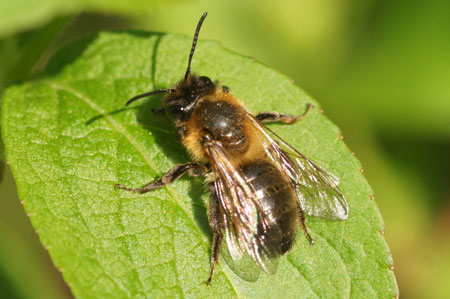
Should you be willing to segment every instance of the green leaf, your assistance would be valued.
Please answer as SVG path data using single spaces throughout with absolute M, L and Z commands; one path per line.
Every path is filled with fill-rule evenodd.
M 0 39 L 0 64 L 2 67 L 0 70 L 0 95 L 5 87 L 12 82 L 23 80 L 29 76 L 31 71 L 44 51 L 60 32 L 69 21 L 70 17 L 61 17 L 50 22 L 41 28 L 32 32 L 21 33 L 4 39 Z M 4 148 L 1 133 L 0 135 L 0 182 L 2 181 L 4 168 Z
M 34 31 L 18 34 L 11 37 L 0 40 L 0 61 L 3 67 L 0 71 L 0 92 L 9 84 L 16 81 L 23 80 L 29 76 L 31 70 L 43 53 L 59 34 L 71 19 L 70 17 L 62 17 L 53 20 L 41 28 Z
M 61 16 L 74 15 L 85 10 L 95 12 L 106 14 L 131 15 L 143 15 L 144 12 L 148 12 L 160 6 L 164 3 L 162 0 L 130 0 L 126 1 L 114 0 L 107 1 L 101 0 L 72 0 L 68 1 L 52 0 L 42 0 L 38 1 L 30 0 L 23 0 L 19 1 L 13 0 L 2 0 L 0 3 L 0 37 L 16 33 L 16 32 L 29 29 L 43 24 L 56 17 Z
M 200 179 L 185 178 L 165 188 L 142 195 L 113 189 L 117 182 L 130 186 L 140 186 L 161 175 L 175 164 L 190 161 L 186 151 L 175 141 L 173 127 L 165 118 L 151 114 L 151 108 L 159 107 L 161 97 L 154 97 L 124 109 L 125 100 L 139 93 L 173 85 L 184 76 L 191 37 L 133 32 L 105 32 L 69 46 L 56 55 L 48 69 L 48 76 L 37 81 L 9 88 L 4 95 L 2 114 L 2 126 L 7 158 L 15 176 L 20 196 L 35 228 L 39 230 L 42 243 L 47 246 L 56 266 L 61 268 L 76 297 L 136 297 L 155 296 L 273 298 L 282 294 L 286 297 L 358 298 L 369 297 L 394 297 L 398 292 L 388 247 L 381 232 L 385 228 L 375 202 L 370 199 L 372 191 L 360 171 L 361 167 L 342 141 L 338 128 L 319 112 L 319 105 L 285 76 L 251 59 L 234 54 L 214 42 L 200 41 L 193 62 L 193 72 L 218 79 L 254 113 L 270 109 L 300 115 L 308 103 L 314 103 L 314 108 L 304 120 L 294 125 L 270 125 L 275 131 L 306 155 L 337 175 L 341 181 L 341 188 L 349 204 L 350 213 L 348 221 L 336 222 L 308 218 L 308 226 L 316 244 L 312 247 L 299 229 L 296 244 L 290 253 L 281 258 L 277 273 L 273 277 L 262 272 L 252 275 L 240 270 L 224 255 L 216 270 L 212 285 L 208 287 L 204 282 L 208 276 L 211 238 L 206 213 L 208 195 Z

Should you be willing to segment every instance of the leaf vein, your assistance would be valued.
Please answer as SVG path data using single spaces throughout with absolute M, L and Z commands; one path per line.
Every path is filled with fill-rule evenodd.
M 152 170 L 161 177 L 161 174 L 157 167 L 153 163 L 151 159 L 147 154 L 144 148 L 139 144 L 135 138 L 126 131 L 127 130 L 102 108 L 95 103 L 90 99 L 71 87 L 63 85 L 62 84 L 49 81 L 43 81 L 48 85 L 56 90 L 60 90 L 65 91 L 73 95 L 87 104 L 95 111 L 102 115 L 106 119 L 108 120 L 115 130 L 127 139 L 144 159 Z M 187 210 L 187 208 L 174 189 L 169 184 L 164 187 L 168 192 L 168 193 L 172 198 L 181 208 L 181 209 L 197 230 L 201 238 L 209 248 L 208 241 L 205 235 L 201 233 L 201 229 L 196 221 L 192 217 Z M 237 289 L 231 278 L 230 280 L 231 275 L 226 268 L 219 266 L 237 295 Z

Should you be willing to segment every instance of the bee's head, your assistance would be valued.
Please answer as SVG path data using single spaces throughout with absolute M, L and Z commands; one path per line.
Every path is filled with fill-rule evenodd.
M 190 74 L 187 79 L 180 82 L 173 92 L 167 95 L 164 100 L 164 105 L 166 108 L 167 113 L 170 118 L 176 122 L 179 121 L 185 121 L 189 118 L 199 99 L 205 96 L 213 94 L 215 92 L 216 86 L 209 77 L 203 76 L 198 77 Z
M 165 99 L 164 103 L 166 107 L 168 116 L 172 118 L 175 122 L 180 121 L 186 121 L 189 117 L 198 101 L 202 97 L 211 94 L 215 91 L 215 85 L 209 77 L 203 76 L 198 77 L 191 74 L 191 63 L 195 50 L 199 33 L 203 22 L 207 15 L 206 11 L 200 19 L 195 32 L 190 54 L 189 57 L 187 69 L 183 80 L 179 82 L 173 93 L 169 94 Z
M 204 96 L 211 94 L 215 91 L 216 86 L 209 77 L 203 76 L 198 77 L 191 74 L 191 62 L 196 46 L 199 32 L 203 22 L 207 15 L 206 11 L 200 19 L 195 32 L 188 63 L 188 66 L 183 80 L 174 88 L 157 90 L 135 96 L 129 100 L 126 104 L 127 105 L 139 99 L 150 96 L 163 93 L 169 93 L 165 98 L 164 103 L 168 116 L 172 118 L 175 122 L 180 121 L 186 121 L 189 117 L 199 99 Z

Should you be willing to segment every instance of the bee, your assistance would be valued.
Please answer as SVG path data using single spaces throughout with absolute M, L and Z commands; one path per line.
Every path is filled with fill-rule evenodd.
M 278 258 L 290 250 L 294 242 L 296 229 L 300 226 L 312 245 L 314 241 L 306 228 L 305 215 L 332 220 L 345 220 L 349 216 L 347 203 L 339 187 L 337 178 L 310 160 L 263 124 L 276 121 L 291 124 L 305 117 L 312 105 L 308 105 L 304 114 L 297 116 L 275 112 L 263 112 L 254 116 L 246 110 L 241 102 L 231 94 L 228 87 L 213 83 L 209 77 L 191 74 L 191 64 L 201 26 L 207 15 L 206 11 L 200 19 L 195 32 L 184 79 L 177 83 L 173 88 L 157 90 L 135 96 L 128 101 L 126 105 L 142 98 L 164 93 L 163 108 L 158 112 L 164 112 L 174 124 L 180 140 L 195 161 L 173 167 L 163 176 L 139 188 L 128 188 L 120 184 L 115 184 L 118 188 L 134 192 L 143 193 L 157 189 L 174 182 L 186 173 L 194 177 L 204 176 L 211 195 L 208 210 L 208 217 L 213 236 L 211 250 L 210 272 L 207 283 L 211 283 L 215 266 L 219 259 L 220 249 L 224 236 L 232 259 L 237 260 L 248 254 L 263 271 L 272 274 L 276 271 Z

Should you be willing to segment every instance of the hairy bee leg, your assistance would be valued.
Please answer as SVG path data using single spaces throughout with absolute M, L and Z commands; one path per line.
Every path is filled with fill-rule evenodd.
M 298 116 L 294 116 L 289 114 L 285 114 L 274 111 L 262 112 L 256 115 L 256 119 L 263 123 L 277 122 L 281 122 L 285 123 L 290 124 L 294 123 L 302 119 L 307 115 L 310 110 L 312 106 L 312 104 L 308 104 L 304 113 Z
M 300 208 L 300 220 L 302 228 L 302 229 L 306 235 L 311 245 L 315 244 L 315 242 L 314 240 L 309 233 L 306 226 L 306 219 L 303 211 Z
M 218 262 L 220 253 L 220 249 L 223 238 L 223 234 L 222 231 L 224 228 L 223 214 L 220 208 L 220 205 L 214 188 L 214 184 L 212 182 L 209 186 L 211 192 L 211 196 L 210 203 L 208 209 L 209 222 L 211 229 L 213 233 L 213 239 L 212 243 L 211 252 L 210 273 L 207 281 L 206 282 L 209 286 L 211 283 L 216 263 Z
M 140 188 L 128 188 L 120 184 L 117 184 L 114 186 L 128 191 L 139 193 L 145 193 L 156 189 L 161 188 L 166 185 L 172 183 L 181 177 L 184 173 L 188 172 L 190 176 L 196 177 L 204 175 L 208 171 L 207 167 L 203 165 L 198 163 L 191 162 L 189 163 L 177 165 L 171 169 L 161 178 L 155 180 L 147 184 Z

